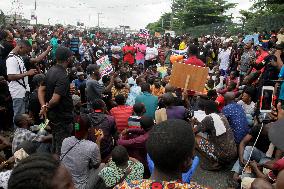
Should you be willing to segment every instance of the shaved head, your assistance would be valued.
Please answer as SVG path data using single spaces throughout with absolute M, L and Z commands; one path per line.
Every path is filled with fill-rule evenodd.
M 251 189 L 273 189 L 273 187 L 269 182 L 265 180 L 260 178 L 256 178 L 251 185 Z
M 225 92 L 224 99 L 225 97 L 225 102 L 228 103 L 229 103 L 235 100 L 235 94 L 232 92 L 227 92 L 226 94 Z
M 168 83 L 165 87 L 165 91 L 166 93 L 169 92 L 174 92 L 175 91 L 175 87 L 169 84 Z

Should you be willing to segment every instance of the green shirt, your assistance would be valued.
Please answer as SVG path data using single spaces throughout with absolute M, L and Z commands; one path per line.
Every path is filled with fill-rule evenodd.
M 55 53 L 58 47 L 58 39 L 54 37 L 50 40 L 50 46 L 51 44 L 52 48 L 51 54 L 53 59 L 55 59 Z
M 104 181 L 107 187 L 114 187 L 120 180 L 124 175 L 124 173 L 127 168 L 126 169 L 122 169 L 116 166 L 116 164 L 111 160 L 107 165 L 107 166 L 102 169 L 99 174 L 99 175 Z M 128 176 L 124 179 L 128 182 L 135 180 L 139 180 L 143 179 L 144 168 L 142 163 L 138 162 L 134 162 L 130 160 L 128 162 L 128 167 L 131 167 L 131 173 L 127 175 Z
M 146 109 L 146 113 L 144 115 L 148 116 L 154 119 L 155 117 L 155 111 L 157 110 L 158 104 L 158 97 L 151 94 L 147 92 L 143 92 L 143 94 L 136 97 L 135 102 L 136 103 L 142 103 L 144 104 Z

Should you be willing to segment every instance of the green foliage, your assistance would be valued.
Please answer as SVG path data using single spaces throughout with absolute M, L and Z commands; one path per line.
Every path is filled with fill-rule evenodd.
M 162 15 L 160 19 L 156 22 L 148 24 L 146 28 L 152 32 L 156 31 L 158 32 L 162 32 L 166 29 L 170 29 L 175 31 L 178 33 L 182 33 L 194 27 L 199 26 L 214 24 L 219 24 L 224 23 L 231 19 L 230 16 L 226 15 L 225 14 L 228 9 L 235 7 L 235 3 L 229 3 L 225 0 L 174 0 L 172 6 L 172 13 L 166 13 Z
M 151 33 L 158 32 L 165 32 L 163 31 L 167 30 L 171 28 L 171 13 L 164 13 L 158 21 L 151 23 L 150 23 L 145 27 L 148 29 L 149 29 Z
M 259 31 L 270 30 L 277 30 L 282 27 L 283 27 L 284 23 L 284 1 L 282 0 L 254 0 L 254 3 L 252 7 L 251 6 L 251 11 L 247 11 L 241 10 L 240 13 L 242 15 L 241 20 L 243 24 L 243 30 L 247 32 L 248 33 L 252 32 L 256 29 L 255 28 Z
M 5 25 L 5 15 L 1 9 L 0 12 L 0 26 Z
M 172 7 L 174 14 L 174 16 L 178 19 L 181 24 L 182 28 L 186 28 L 189 26 L 193 27 L 196 26 L 209 24 L 216 23 L 223 23 L 230 19 L 231 18 L 224 14 L 228 9 L 235 7 L 235 3 L 227 3 L 227 1 L 223 0 L 177 0 L 173 3 Z
M 258 11 L 269 13 L 284 13 L 284 1 L 282 0 L 254 0 L 254 5 L 253 3 L 252 9 Z

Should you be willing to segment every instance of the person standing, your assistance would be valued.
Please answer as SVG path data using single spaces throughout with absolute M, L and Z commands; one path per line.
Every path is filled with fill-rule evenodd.
M 124 63 L 128 63 L 131 67 L 134 63 L 134 58 L 135 52 L 135 48 L 132 46 L 131 45 L 129 40 L 127 40 L 126 44 L 123 48 L 122 50 L 123 52 L 124 57 L 123 60 Z
M 75 36 L 70 39 L 70 50 L 74 53 L 77 58 L 78 58 L 80 57 L 79 52 L 79 45 L 80 41 L 79 37 L 79 33 L 76 33 Z
M 26 40 L 22 40 L 17 43 L 17 45 L 9 54 L 6 61 L 7 72 L 7 76 L 9 81 L 9 90 L 12 98 L 13 104 L 14 117 L 18 114 L 24 114 L 26 110 L 26 100 L 27 100 L 26 96 L 30 89 L 28 81 L 28 76 L 32 76 L 38 73 L 36 69 L 31 69 L 27 72 L 22 56 L 27 55 L 31 50 L 32 49 L 30 43 Z
M 137 43 L 135 47 L 136 49 L 136 57 L 135 55 L 136 63 L 137 65 L 142 64 L 144 67 L 145 57 L 146 49 L 146 45 L 144 44 L 142 39 L 139 39 L 139 43 L 138 44 Z
M 118 43 L 117 40 L 114 40 L 114 41 L 111 47 L 112 57 L 111 62 L 112 60 L 112 62 L 115 67 L 116 72 L 119 68 L 119 63 L 121 56 L 120 57 L 121 52 L 121 48 Z
M 155 65 L 157 64 L 158 51 L 157 48 L 156 49 L 153 45 L 153 43 L 150 43 L 146 49 L 145 62 L 145 68 L 149 68 L 147 67 Z
M 54 32 L 53 36 L 50 41 L 50 45 L 52 46 L 51 56 L 52 54 L 52 60 L 55 60 L 55 54 L 59 44 L 58 43 L 58 33 L 56 32 Z
M 88 61 L 89 63 L 90 59 L 89 50 L 89 46 L 87 40 L 83 40 L 83 41 L 80 46 L 79 49 L 80 59 L 81 63 L 83 61 Z
M 230 59 L 231 51 L 228 47 L 228 45 L 226 42 L 223 46 L 222 50 L 220 52 L 218 57 L 219 65 L 219 70 L 221 71 L 221 75 L 224 76 L 228 75 L 227 74 L 227 71 L 229 67 Z
M 56 54 L 55 52 L 57 64 L 50 68 L 46 75 L 45 80 L 39 88 L 38 93 L 39 101 L 41 105 L 40 115 L 47 115 L 47 117 L 50 121 L 50 125 L 52 130 L 53 139 L 52 143 L 53 147 L 53 152 L 59 155 L 63 139 L 71 136 L 72 129 L 73 115 L 73 105 L 72 98 L 70 92 L 70 84 L 68 76 L 66 69 L 71 66 L 72 66 L 71 61 L 74 54 L 67 48 L 63 47 L 58 47 Z

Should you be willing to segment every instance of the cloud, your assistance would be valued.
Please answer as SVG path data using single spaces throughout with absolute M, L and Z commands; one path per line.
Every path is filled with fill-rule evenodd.
M 37 9 L 36 13 L 38 18 L 38 23 L 48 24 L 48 20 L 51 24 L 60 23 L 65 25 L 67 24 L 71 24 L 75 25 L 78 21 L 85 23 L 86 26 L 97 26 L 98 24 L 97 13 L 102 13 L 100 16 L 100 26 L 107 27 L 117 27 L 120 25 L 128 25 L 132 28 L 138 29 L 143 28 L 149 23 L 158 20 L 162 13 L 170 11 L 170 5 L 172 0 L 130 0 L 71 0 L 37 0 Z M 5 14 L 14 14 L 15 7 L 18 13 L 20 11 L 25 18 L 30 18 L 32 9 L 34 8 L 34 0 L 18 0 L 20 5 L 20 6 L 12 6 L 12 0 L 0 0 L 0 6 Z M 251 4 L 248 0 L 230 0 L 230 2 L 235 2 L 240 4 L 236 8 L 230 11 L 237 16 L 240 9 L 248 9 Z

